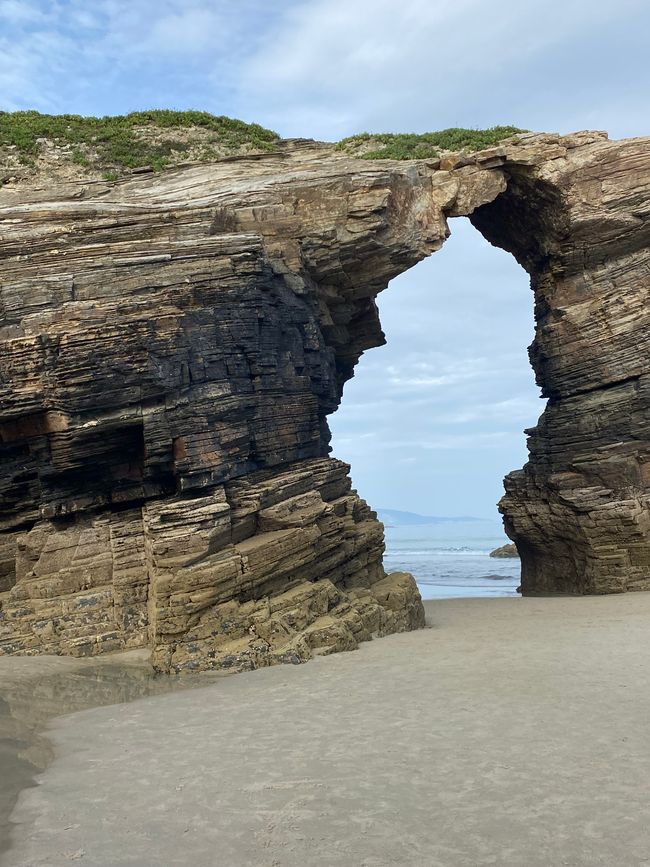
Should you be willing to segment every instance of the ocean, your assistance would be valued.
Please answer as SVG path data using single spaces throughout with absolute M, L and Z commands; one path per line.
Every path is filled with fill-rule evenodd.
M 489 552 L 510 541 L 504 535 L 501 521 L 477 521 L 395 526 L 385 525 L 386 551 L 384 557 L 385 571 L 406 571 L 413 574 L 424 599 L 463 597 L 491 597 L 516 596 L 520 578 L 520 562 L 518 558 L 499 559 L 489 557 Z

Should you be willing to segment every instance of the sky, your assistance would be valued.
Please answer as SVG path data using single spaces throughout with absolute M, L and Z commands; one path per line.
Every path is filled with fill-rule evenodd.
M 155 107 L 196 108 L 260 123 L 284 135 L 334 140 L 363 130 L 425 132 L 452 126 L 481 127 L 502 124 L 563 133 L 581 129 L 607 129 L 612 138 L 650 134 L 650 65 L 647 61 L 650 6 L 647 0 L 504 0 L 499 5 L 479 0 L 145 0 L 0 0 L 0 110 L 35 109 L 49 113 L 114 114 Z M 442 250 L 393 281 L 378 301 L 388 345 L 366 352 L 346 389 L 341 409 L 330 418 L 335 455 L 351 462 L 354 485 L 373 506 L 432 514 L 495 517 L 504 474 L 526 462 L 524 428 L 534 425 L 543 408 L 525 353 L 533 335 L 532 298 L 526 275 L 508 254 L 491 247 L 464 219 L 451 221 L 452 235 Z

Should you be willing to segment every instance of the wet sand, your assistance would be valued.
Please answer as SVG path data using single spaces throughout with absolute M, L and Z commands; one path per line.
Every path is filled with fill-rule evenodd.
M 149 663 L 149 650 L 136 650 L 92 659 L 76 659 L 60 657 L 0 657 L 0 864 L 3 855 L 10 847 L 13 825 L 10 818 L 20 792 L 37 784 L 37 777 L 47 767 L 54 756 L 52 744 L 43 731 L 52 718 L 84 709 L 128 702 L 144 696 L 158 695 L 181 688 L 193 687 L 199 682 L 196 677 L 185 679 L 156 676 Z
M 75 861 L 96 867 L 192 865 L 196 867 L 475 867 L 482 864 L 503 867 L 642 867 L 650 866 L 650 593 L 591 598 L 446 600 L 426 603 L 433 628 L 368 643 L 356 652 L 321 658 L 302 666 L 282 666 L 224 679 L 208 687 L 79 712 L 52 720 L 48 732 L 57 753 L 36 787 L 23 790 L 14 813 L 14 844 L 1 863 L 15 867 L 58 867 Z

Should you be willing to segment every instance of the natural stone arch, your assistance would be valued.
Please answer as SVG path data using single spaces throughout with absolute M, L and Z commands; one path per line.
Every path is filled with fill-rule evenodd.
M 531 359 L 548 406 L 529 440 L 531 459 L 523 470 L 508 476 L 501 511 L 522 557 L 524 593 L 617 591 L 650 587 L 647 494 L 647 288 L 650 161 L 646 139 L 610 143 L 601 133 L 562 137 L 531 134 L 474 155 L 405 163 L 363 161 L 314 143 L 284 143 L 275 154 L 172 171 L 113 184 L 55 184 L 46 190 L 11 185 L 0 190 L 3 247 L 0 410 L 0 651 L 92 653 L 149 643 L 158 668 L 245 667 L 307 658 L 314 649 L 347 649 L 368 636 L 420 625 L 423 613 L 411 579 L 383 576 L 381 524 L 350 488 L 345 465 L 328 457 L 328 420 L 362 351 L 384 341 L 374 299 L 390 279 L 443 245 L 448 217 L 466 215 L 490 241 L 512 252 L 532 277 L 537 325 Z
M 650 588 L 650 559 L 647 553 L 649 522 L 647 484 L 647 426 L 643 409 L 647 369 L 644 359 L 648 346 L 647 279 L 642 276 L 647 266 L 650 243 L 650 226 L 647 220 L 648 142 L 638 141 L 603 144 L 585 159 L 555 159 L 540 169 L 516 165 L 510 167 L 507 191 L 469 216 L 473 223 L 490 241 L 510 251 L 530 274 L 535 297 L 536 335 L 530 350 L 531 362 L 547 406 L 536 427 L 528 431 L 530 459 L 524 468 L 505 477 L 506 494 L 500 505 L 508 534 L 515 540 L 522 559 L 522 586 L 525 593 L 602 593 Z

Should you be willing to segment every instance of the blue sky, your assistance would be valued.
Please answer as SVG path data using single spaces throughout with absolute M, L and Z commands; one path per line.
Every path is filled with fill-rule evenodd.
M 607 129 L 613 138 L 650 134 L 650 66 L 647 61 L 650 6 L 646 0 L 559 0 L 488 3 L 483 0 L 276 0 L 49 0 L 0 0 L 0 109 L 109 114 L 153 107 L 200 108 L 261 123 L 285 135 L 335 139 L 359 131 L 423 131 L 451 126 L 481 127 L 501 123 L 548 131 Z M 466 514 L 494 516 L 503 474 L 526 460 L 523 428 L 534 424 L 543 407 L 528 366 L 526 348 L 532 337 L 532 299 L 526 276 L 508 255 L 492 248 L 464 221 L 456 220 L 444 249 L 395 281 L 379 300 L 388 346 L 368 352 L 345 391 L 342 409 L 332 418 L 334 454 L 352 462 L 354 483 L 373 505 L 445 515 Z

